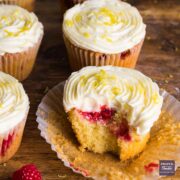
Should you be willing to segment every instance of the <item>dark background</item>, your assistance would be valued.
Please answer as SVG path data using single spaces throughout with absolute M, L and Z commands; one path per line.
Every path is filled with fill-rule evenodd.
M 49 145 L 40 137 L 40 133 L 37 128 L 36 117 L 35 113 L 42 98 L 48 90 L 60 82 L 66 79 L 71 72 L 68 65 L 66 54 L 66 52 L 62 38 L 61 24 L 65 8 L 62 4 L 62 0 L 37 0 L 35 11 L 45 28 L 45 34 L 37 60 L 36 64 L 32 73 L 28 79 L 23 82 L 23 84 L 30 98 L 31 106 L 23 139 L 22 144 L 17 154 L 13 158 L 5 164 L 0 166 L 0 180 L 5 180 L 9 178 L 13 172 L 22 166 L 29 163 L 34 163 L 42 173 L 44 180 L 54 180 L 58 179 L 77 180 L 81 180 L 86 179 L 79 175 L 74 173 L 69 169 L 65 167 L 61 161 L 57 159 L 56 154 L 51 150 Z M 149 76 L 158 83 L 161 88 L 163 88 L 180 100 L 180 40 L 180 0 L 129 0 L 130 3 L 138 8 L 143 17 L 144 21 L 147 25 L 147 32 L 146 37 L 137 66 L 136 68 Z M 180 175 L 179 171 L 177 178 L 177 180 Z

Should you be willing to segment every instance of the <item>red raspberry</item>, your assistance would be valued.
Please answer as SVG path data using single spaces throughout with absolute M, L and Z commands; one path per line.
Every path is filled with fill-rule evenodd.
M 26 165 L 21 168 L 15 172 L 13 174 L 12 180 L 42 180 L 41 174 L 35 166 L 36 165 L 31 164 L 27 164 L 29 165 Z

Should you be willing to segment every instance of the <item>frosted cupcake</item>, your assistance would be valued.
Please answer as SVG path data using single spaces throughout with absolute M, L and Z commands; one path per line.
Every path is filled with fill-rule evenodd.
M 11 76 L 2 72 L 0 72 L 0 164 L 5 162 L 11 158 L 14 155 L 18 149 L 20 145 L 26 120 L 29 109 L 29 102 L 28 97 L 25 92 L 22 85 L 14 78 Z
M 30 13 L 26 10 L 14 5 L 0 5 L 0 70 L 9 74 L 13 76 L 19 80 L 23 80 L 27 78 L 31 72 L 33 68 L 39 48 L 43 35 L 43 26 L 38 20 L 38 19 L 34 13 Z
M 34 7 L 35 0 L 0 0 L 0 4 L 11 4 L 20 6 L 30 11 L 33 11 Z
M 151 128 L 160 115 L 163 99 L 159 92 L 159 86 L 149 78 L 138 71 L 130 69 L 110 66 L 103 66 L 101 67 L 86 67 L 77 72 L 72 73 L 72 74 L 66 82 L 64 89 L 63 102 L 65 110 L 68 114 L 69 119 L 76 136 L 80 144 L 80 149 L 83 150 L 87 149 L 96 153 L 100 153 L 111 152 L 118 155 L 121 160 L 126 160 L 135 156 L 141 152 L 145 147 L 149 139 Z
M 143 22 L 142 18 L 137 9 L 126 3 L 118 0 L 103 0 L 99 1 L 95 0 L 88 0 L 83 3 L 76 5 L 72 8 L 67 11 L 64 16 L 63 28 L 64 38 L 69 58 L 70 65 L 73 70 L 79 69 L 85 66 L 94 65 L 98 66 L 109 65 L 128 67 L 134 68 L 140 52 L 146 32 L 145 31 L 146 26 Z

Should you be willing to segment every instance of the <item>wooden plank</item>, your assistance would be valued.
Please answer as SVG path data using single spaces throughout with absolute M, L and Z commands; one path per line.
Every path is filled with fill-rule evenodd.
M 68 65 L 62 36 L 61 25 L 63 14 L 65 8 L 59 5 L 62 0 L 37 0 L 36 7 L 36 12 L 45 27 L 45 34 L 41 48 L 38 57 L 36 65 L 30 77 L 25 81 L 23 83 L 31 101 L 31 107 L 27 122 L 22 144 L 18 152 L 13 159 L 7 162 L 6 166 L 0 165 L 0 180 L 8 180 L 13 172 L 24 164 L 35 163 L 42 173 L 45 180 L 67 179 L 78 180 L 86 179 L 80 175 L 73 173 L 70 169 L 66 168 L 60 160 L 58 160 L 55 153 L 51 151 L 50 146 L 40 137 L 40 133 L 37 128 L 37 124 L 35 121 L 36 117 L 35 115 L 37 107 L 41 100 L 47 87 L 51 88 L 58 83 L 66 79 L 71 72 Z M 180 100 L 180 49 L 180 44 L 179 40 L 180 34 L 180 0 L 163 0 L 159 1 L 147 0 L 148 1 L 140 0 L 129 0 L 133 5 L 137 6 L 141 13 L 147 26 L 147 34 L 138 64 L 137 68 L 158 82 L 160 86 L 168 91 Z

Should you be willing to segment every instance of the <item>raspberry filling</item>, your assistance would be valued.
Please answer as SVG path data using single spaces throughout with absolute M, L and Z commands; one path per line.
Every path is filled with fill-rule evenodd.
M 123 119 L 119 124 L 116 122 L 115 122 L 110 125 L 110 131 L 117 137 L 122 139 L 126 141 L 131 141 L 131 137 L 130 135 L 129 128 L 127 120 Z
M 149 164 L 144 166 L 144 168 L 147 173 L 151 173 L 155 170 L 159 168 L 159 165 L 156 163 L 153 162 L 149 163 Z
M 2 144 L 0 148 L 0 156 L 4 156 L 6 152 L 10 146 L 13 140 L 15 132 L 14 134 L 14 132 L 11 134 L 9 134 L 7 139 L 3 139 Z
M 87 112 L 79 111 L 81 115 L 82 115 L 88 120 L 93 123 L 98 122 L 102 123 L 103 124 L 107 124 L 111 119 L 114 114 L 115 114 L 115 110 L 112 109 L 107 107 L 107 105 L 106 107 L 105 105 L 101 107 L 101 111 L 99 112 Z

